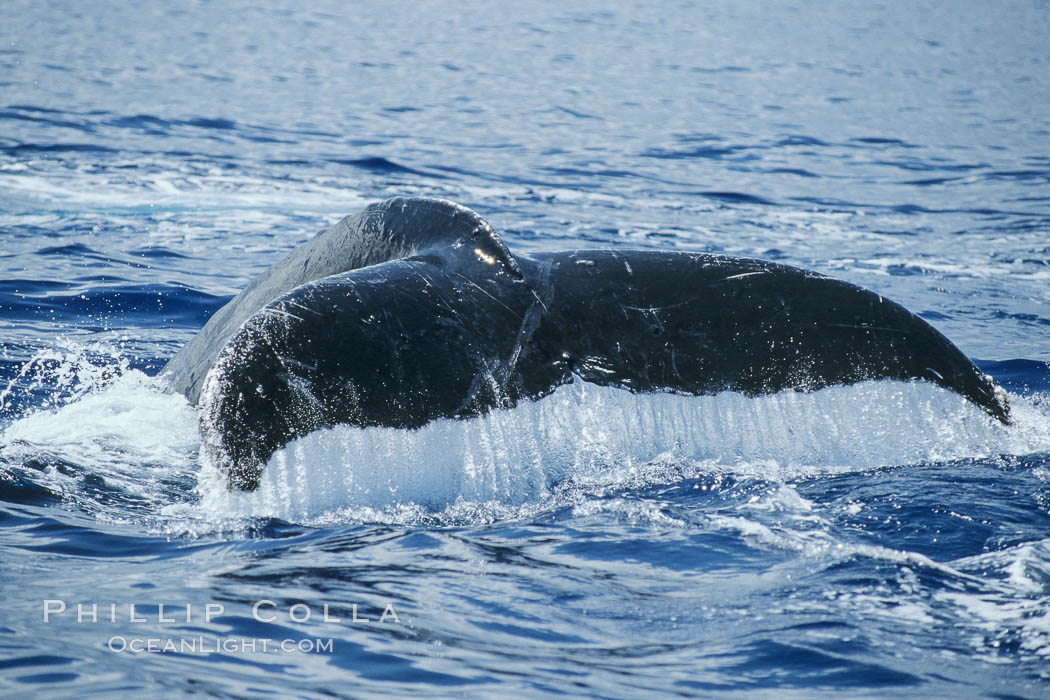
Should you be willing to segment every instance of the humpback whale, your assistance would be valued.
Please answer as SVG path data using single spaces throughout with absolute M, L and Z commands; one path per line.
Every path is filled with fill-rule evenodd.
M 466 418 L 545 396 L 574 377 L 635 392 L 673 392 L 698 395 L 732 391 L 754 396 L 790 389 L 806 391 L 872 379 L 925 380 L 958 393 L 1004 424 L 1010 421 L 1005 394 L 941 333 L 900 305 L 861 287 L 802 269 L 766 261 L 688 252 L 592 250 L 514 254 L 478 214 L 453 202 L 427 198 L 396 198 L 373 204 L 316 235 L 258 278 L 212 317 L 161 373 L 200 410 L 203 449 L 220 469 L 231 489 L 254 490 L 269 456 L 288 442 L 318 429 L 342 424 L 416 429 L 438 418 Z

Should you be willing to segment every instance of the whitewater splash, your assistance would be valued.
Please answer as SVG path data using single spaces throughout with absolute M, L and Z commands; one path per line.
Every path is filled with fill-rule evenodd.
M 70 342 L 38 352 L 0 392 L 0 481 L 11 476 L 23 478 L 108 522 L 127 520 L 129 513 L 153 512 L 161 505 L 194 497 L 193 487 L 199 438 L 196 427 L 196 412 L 182 396 L 168 392 L 157 379 L 129 367 L 129 361 L 120 348 L 104 344 L 81 345 Z M 34 394 L 44 395 L 32 412 L 19 416 L 10 403 L 23 403 Z
M 206 463 L 199 480 L 203 508 L 214 515 L 267 516 L 307 523 L 324 514 L 377 517 L 377 512 L 402 512 L 406 506 L 426 512 L 463 510 L 464 504 L 494 504 L 508 508 L 540 503 L 556 507 L 567 485 L 604 488 L 635 481 L 641 469 L 654 478 L 653 462 L 779 481 L 829 472 L 858 471 L 877 467 L 1038 452 L 1050 447 L 1047 416 L 1022 398 L 1014 397 L 1016 424 L 1005 428 L 963 397 L 925 382 L 871 381 L 806 393 L 791 391 L 754 398 L 731 392 L 701 397 L 663 393 L 641 395 L 575 380 L 542 399 L 466 420 L 441 419 L 412 431 L 381 427 L 364 428 L 343 426 L 320 430 L 295 440 L 276 452 L 265 466 L 256 492 L 229 492 L 218 469 Z M 669 478 L 684 477 L 680 467 Z
M 450 522 L 494 519 L 584 502 L 587 495 L 713 474 L 744 476 L 782 483 L 795 478 L 892 466 L 1050 452 L 1050 412 L 1037 400 L 1011 395 L 1015 424 L 1003 426 L 960 396 L 925 382 L 871 381 L 806 393 L 791 391 L 753 398 L 731 392 L 701 397 L 665 393 L 641 395 L 575 380 L 544 398 L 474 418 L 436 420 L 417 430 L 339 426 L 298 438 L 273 454 L 255 492 L 229 492 L 219 471 L 199 454 L 196 410 L 156 379 L 131 369 L 115 350 L 104 363 L 97 348 L 47 351 L 30 362 L 33 388 L 55 385 L 52 400 L 43 409 L 8 422 L 0 430 L 0 470 L 27 472 L 33 481 L 109 520 L 125 518 L 129 503 L 144 504 L 163 519 L 216 522 L 267 516 L 298 523 L 351 522 Z

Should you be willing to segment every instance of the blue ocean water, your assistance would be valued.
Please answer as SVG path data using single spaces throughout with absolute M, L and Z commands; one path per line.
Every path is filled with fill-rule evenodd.
M 6 0 L 0 8 L 0 674 L 4 695 L 414 696 L 887 695 L 1046 697 L 1050 691 L 1050 161 L 1050 6 L 1044 2 L 803 5 L 783 2 L 487 3 L 197 2 L 72 3 Z M 479 211 L 516 251 L 596 247 L 691 250 L 774 259 L 875 288 L 929 320 L 1010 392 L 1016 424 L 1001 428 L 952 395 L 927 385 L 882 382 L 772 398 L 641 396 L 576 383 L 533 405 L 412 433 L 329 434 L 281 454 L 254 495 L 226 494 L 199 459 L 196 411 L 154 378 L 167 359 L 246 283 L 316 231 L 371 202 L 398 194 L 446 197 Z

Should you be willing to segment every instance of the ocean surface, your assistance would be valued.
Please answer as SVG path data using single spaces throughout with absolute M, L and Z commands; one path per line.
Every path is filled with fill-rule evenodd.
M 459 696 L 1050 697 L 1050 3 L 1039 1 L 988 3 L 577 2 L 476 3 L 109 2 L 4 0 L 0 15 L 0 695 L 62 697 Z M 422 430 L 328 432 L 278 454 L 255 494 L 227 493 L 199 457 L 196 410 L 155 376 L 169 358 L 246 283 L 322 228 L 371 202 L 397 195 L 443 196 L 475 209 L 519 252 L 587 247 L 699 251 L 777 260 L 864 285 L 912 309 L 950 338 L 1010 393 L 1015 423 L 1004 428 L 956 396 L 925 383 L 880 382 L 755 398 L 632 394 L 575 382 L 538 402 L 468 421 L 441 421 Z

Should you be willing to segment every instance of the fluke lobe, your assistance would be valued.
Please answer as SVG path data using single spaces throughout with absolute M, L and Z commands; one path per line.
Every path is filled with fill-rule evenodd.
M 203 447 L 223 471 L 231 488 L 255 490 L 267 459 L 290 440 L 336 424 L 414 429 L 438 418 L 465 418 L 546 395 L 573 378 L 640 392 L 668 391 L 699 395 L 731 390 L 754 396 L 792 389 L 805 391 L 870 379 L 927 380 L 964 396 L 1003 423 L 1010 421 L 1005 395 L 938 331 L 903 307 L 863 288 L 793 267 L 757 260 L 684 252 L 586 250 L 514 255 L 479 214 L 449 201 L 423 198 L 396 198 L 371 205 L 318 234 L 257 279 L 217 313 L 163 370 L 174 387 L 200 406 Z

